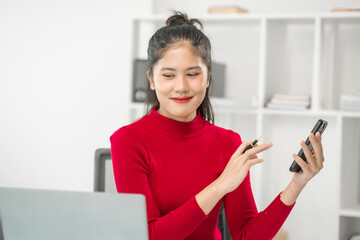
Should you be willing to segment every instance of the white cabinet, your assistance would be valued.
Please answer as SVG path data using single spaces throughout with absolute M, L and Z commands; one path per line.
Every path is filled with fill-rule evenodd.
M 264 153 L 265 162 L 254 167 L 251 171 L 253 190 L 260 211 L 265 207 L 286 187 L 292 176 L 288 169 L 292 161 L 291 154 L 299 151 L 301 139 L 305 139 L 319 117 L 330 122 L 323 136 L 324 154 L 326 158 L 323 171 L 311 181 L 300 196 L 293 211 L 284 226 L 291 240 L 302 239 L 344 239 L 360 230 L 360 112 L 343 111 L 339 108 L 341 95 L 357 95 L 360 87 L 360 13 L 319 13 L 315 14 L 281 15 L 209 15 L 197 17 L 203 22 L 205 34 L 209 37 L 213 48 L 213 61 L 226 64 L 225 96 L 230 99 L 240 99 L 244 97 L 256 97 L 258 105 L 254 108 L 226 107 L 216 104 L 215 109 L 215 123 L 226 128 L 230 128 L 240 133 L 244 140 L 252 140 L 261 135 L 263 142 L 273 141 L 273 148 Z M 138 58 L 146 59 L 146 52 L 148 41 L 156 29 L 163 25 L 168 16 L 157 15 L 134 19 L 133 59 Z M 306 110 L 275 110 L 266 108 L 266 103 L 274 93 L 311 95 L 311 107 Z M 144 105 L 133 103 L 131 107 L 131 122 L 144 114 Z

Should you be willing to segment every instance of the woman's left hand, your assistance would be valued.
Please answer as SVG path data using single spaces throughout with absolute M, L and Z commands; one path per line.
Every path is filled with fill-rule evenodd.
M 304 153 L 306 158 L 306 162 L 294 153 L 293 155 L 294 159 L 301 168 L 302 170 L 296 173 L 294 173 L 292 181 L 299 187 L 303 188 L 311 178 L 318 174 L 323 167 L 324 158 L 322 145 L 321 140 L 322 140 L 321 136 L 319 132 L 314 135 L 312 132 L 309 136 L 309 139 L 312 145 L 313 149 L 311 152 L 303 140 L 301 143 L 301 147 Z

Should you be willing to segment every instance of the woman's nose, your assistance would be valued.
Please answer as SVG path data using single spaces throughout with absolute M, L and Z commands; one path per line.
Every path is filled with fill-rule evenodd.
M 176 82 L 175 91 L 180 92 L 184 92 L 188 91 L 188 85 L 186 77 L 180 76 L 176 79 Z

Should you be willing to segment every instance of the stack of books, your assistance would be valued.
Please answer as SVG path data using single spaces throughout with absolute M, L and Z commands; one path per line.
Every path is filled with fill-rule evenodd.
M 340 98 L 340 108 L 341 110 L 350 111 L 360 111 L 360 95 L 356 96 L 357 95 L 341 95 Z
M 240 99 L 221 98 L 215 97 L 211 97 L 210 100 L 213 106 L 214 107 L 219 108 L 223 108 L 242 109 L 247 109 L 256 108 L 257 106 L 257 100 L 256 96 L 252 96 L 250 97 L 243 97 Z
M 269 101 L 266 106 L 267 108 L 272 109 L 278 109 L 297 110 L 305 110 L 310 108 L 310 105 L 311 99 L 310 95 L 303 95 L 283 94 L 273 94 L 272 98 Z

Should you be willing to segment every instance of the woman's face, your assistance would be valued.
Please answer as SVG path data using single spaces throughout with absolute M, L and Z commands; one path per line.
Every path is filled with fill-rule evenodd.
M 202 60 L 188 43 L 183 42 L 167 50 L 163 56 L 153 67 L 153 76 L 148 75 L 151 89 L 155 91 L 160 104 L 158 111 L 159 114 L 175 120 L 186 122 L 193 120 L 196 116 L 197 109 L 203 101 L 209 82 L 208 69 Z

